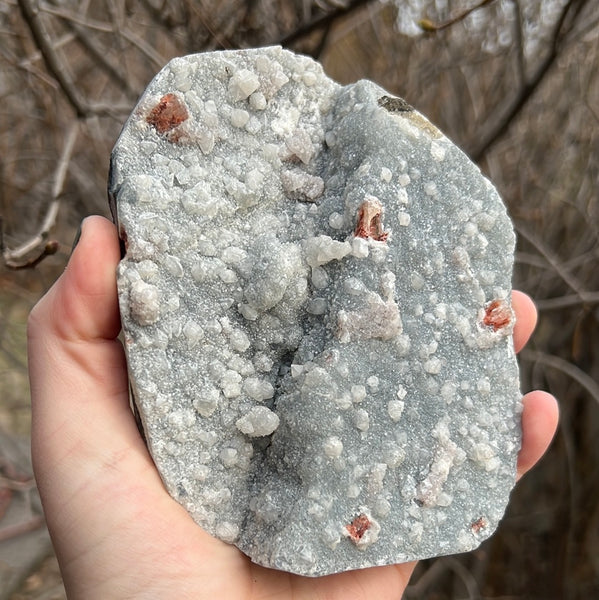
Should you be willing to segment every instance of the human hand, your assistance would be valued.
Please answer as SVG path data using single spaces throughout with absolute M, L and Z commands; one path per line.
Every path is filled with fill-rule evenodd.
M 69 598 L 90 600 L 147 599 L 292 599 L 297 600 L 400 599 L 416 563 L 411 563 L 353 571 L 317 578 L 300 577 L 254 565 L 236 548 L 210 536 L 192 521 L 187 512 L 167 494 L 139 433 L 129 406 L 128 380 L 123 349 L 117 338 L 120 328 L 115 272 L 119 257 L 119 246 L 115 228 L 108 220 L 95 216 L 84 221 L 80 240 L 63 275 L 32 311 L 29 322 L 29 358 L 32 400 L 32 449 L 35 473 L 48 524 Z M 557 406 L 554 397 L 538 390 L 524 396 L 522 447 L 517 461 L 519 477 L 534 465 L 548 447 L 557 425 Z M 536 323 L 536 311 L 529 297 L 514 291 L 513 307 L 518 317 L 513 340 L 518 351 L 527 341 Z

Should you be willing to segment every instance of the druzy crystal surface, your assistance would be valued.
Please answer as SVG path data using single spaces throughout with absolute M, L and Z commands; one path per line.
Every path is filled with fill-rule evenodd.
M 496 190 L 458 148 L 407 103 L 366 80 L 344 87 L 328 79 L 315 61 L 277 48 L 192 55 L 171 61 L 150 84 L 124 128 L 113 152 L 109 192 L 125 253 L 118 270 L 119 299 L 132 387 L 147 443 L 167 489 L 209 533 L 237 546 L 259 564 L 311 576 L 471 550 L 494 531 L 503 513 L 514 481 L 520 438 L 520 392 L 512 336 L 514 318 L 510 304 L 514 232 Z

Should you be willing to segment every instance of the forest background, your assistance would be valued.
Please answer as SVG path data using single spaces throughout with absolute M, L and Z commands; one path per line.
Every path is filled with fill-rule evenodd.
M 541 313 L 537 332 L 520 358 L 523 391 L 544 388 L 560 398 L 560 428 L 546 457 L 518 484 L 499 532 L 474 552 L 421 562 L 404 599 L 587 599 L 599 596 L 599 74 L 599 3 L 595 0 L 243 0 L 0 0 L 0 471 L 0 600 L 58 600 L 66 598 L 42 517 L 28 456 L 30 412 L 25 340 L 27 312 L 65 267 L 79 222 L 88 214 L 109 214 L 105 190 L 110 152 L 124 121 L 150 79 L 172 57 L 195 52 L 279 44 L 318 59 L 331 77 L 344 84 L 366 77 L 402 97 L 431 120 L 476 161 L 504 197 L 518 234 L 514 286 L 533 296 Z

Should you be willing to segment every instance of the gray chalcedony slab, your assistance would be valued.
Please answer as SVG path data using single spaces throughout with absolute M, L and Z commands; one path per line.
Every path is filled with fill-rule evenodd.
M 127 252 L 118 268 L 118 288 L 131 382 L 150 451 L 168 490 L 208 532 L 237 546 L 259 564 L 311 576 L 471 550 L 494 531 L 504 511 L 513 484 L 520 439 L 520 390 L 512 340 L 513 315 L 510 306 L 514 234 L 504 207 L 493 187 L 459 149 L 409 105 L 367 80 L 343 87 L 327 78 L 317 63 L 279 48 L 199 54 L 172 60 L 152 81 L 125 126 L 112 154 L 110 186 L 111 207 Z

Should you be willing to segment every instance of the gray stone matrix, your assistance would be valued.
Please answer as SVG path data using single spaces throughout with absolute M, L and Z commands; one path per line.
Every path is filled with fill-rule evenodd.
M 311 576 L 471 550 L 495 530 L 513 486 L 520 439 L 520 391 L 512 340 L 513 316 L 510 305 L 514 234 L 503 204 L 492 186 L 460 150 L 411 107 L 367 80 L 343 87 L 327 78 L 317 63 L 278 48 L 193 55 L 172 60 L 151 83 L 123 130 L 112 156 L 110 188 L 112 206 L 127 252 L 118 269 L 119 297 L 131 380 L 149 448 L 168 490 L 208 532 L 238 547 L 259 564 Z

